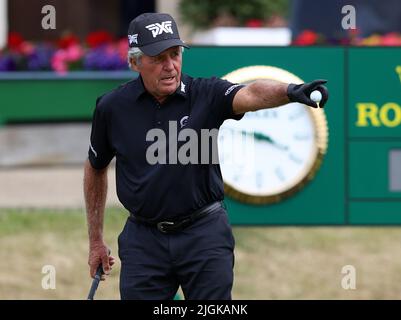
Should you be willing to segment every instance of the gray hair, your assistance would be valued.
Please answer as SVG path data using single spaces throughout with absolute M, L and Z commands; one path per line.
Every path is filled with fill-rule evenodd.
M 137 47 L 133 47 L 128 49 L 127 59 L 130 70 L 132 67 L 131 59 L 135 59 L 139 65 L 141 57 L 145 54 Z
M 141 57 L 145 54 L 137 47 L 133 47 L 128 49 L 127 59 L 130 70 L 132 67 L 131 59 L 135 59 L 139 65 Z M 181 46 L 181 53 L 185 52 L 184 51 L 184 47 Z

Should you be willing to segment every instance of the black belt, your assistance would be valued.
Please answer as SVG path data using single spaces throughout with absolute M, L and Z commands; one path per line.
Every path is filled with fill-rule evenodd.
M 163 221 L 155 222 L 140 216 L 130 213 L 129 218 L 140 223 L 156 227 L 163 233 L 173 233 L 182 230 L 201 218 L 206 216 L 222 206 L 222 204 L 219 200 L 203 207 L 195 211 L 188 216 L 177 218 L 177 220 Z

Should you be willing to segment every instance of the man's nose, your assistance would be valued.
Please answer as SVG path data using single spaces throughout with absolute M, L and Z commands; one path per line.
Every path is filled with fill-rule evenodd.
M 164 64 L 163 66 L 165 70 L 173 70 L 174 68 L 173 59 L 169 57 L 165 59 Z

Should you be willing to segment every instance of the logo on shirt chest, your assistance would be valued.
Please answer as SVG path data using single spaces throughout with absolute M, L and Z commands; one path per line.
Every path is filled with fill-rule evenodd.
M 186 116 L 182 117 L 179 123 L 180 123 L 180 127 L 182 128 L 186 126 L 188 121 L 189 117 L 187 114 Z

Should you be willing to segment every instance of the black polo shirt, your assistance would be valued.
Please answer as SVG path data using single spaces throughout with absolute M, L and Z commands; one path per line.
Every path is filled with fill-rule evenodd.
M 116 173 L 117 195 L 124 207 L 131 212 L 155 221 L 187 215 L 197 209 L 214 201 L 223 200 L 224 194 L 222 177 L 219 164 L 180 164 L 170 164 L 167 151 L 167 164 L 150 164 L 146 158 L 147 149 L 155 142 L 146 140 L 147 132 L 158 127 L 165 132 L 167 139 L 167 150 L 169 139 L 169 121 L 175 121 L 178 131 L 188 127 L 199 133 L 201 129 L 219 128 L 225 119 L 241 119 L 242 115 L 233 115 L 232 102 L 235 95 L 242 86 L 217 78 L 193 78 L 182 73 L 181 84 L 174 94 L 169 96 L 162 105 L 145 90 L 141 77 L 131 80 L 97 99 L 93 118 L 89 152 L 90 163 L 96 169 L 101 169 L 107 166 L 115 155 L 116 159 Z

